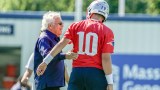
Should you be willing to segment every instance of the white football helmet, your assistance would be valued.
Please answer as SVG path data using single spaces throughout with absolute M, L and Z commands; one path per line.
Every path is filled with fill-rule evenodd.
M 107 18 L 109 13 L 109 7 L 108 3 L 104 0 L 96 0 L 92 2 L 87 9 L 87 18 L 90 18 L 92 14 L 92 13 L 96 13 L 101 15 L 104 16 L 104 22 Z

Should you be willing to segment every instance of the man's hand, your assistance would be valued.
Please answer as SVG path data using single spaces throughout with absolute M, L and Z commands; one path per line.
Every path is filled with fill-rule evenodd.
M 24 78 L 22 78 L 21 81 L 21 85 L 25 87 L 26 85 L 27 87 L 28 81 L 28 77 Z
M 113 84 L 108 84 L 107 89 L 105 90 L 113 90 Z
M 38 67 L 36 72 L 38 76 L 43 75 L 43 74 L 45 71 L 47 67 L 47 64 L 44 62 L 42 62 Z
M 77 59 L 78 58 L 78 54 L 77 53 L 71 52 L 70 51 L 66 53 L 66 59 Z

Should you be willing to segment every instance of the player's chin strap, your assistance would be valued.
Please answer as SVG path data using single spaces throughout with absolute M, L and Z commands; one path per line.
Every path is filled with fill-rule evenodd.
M 108 83 L 109 84 L 113 84 L 113 77 L 112 73 L 108 75 L 105 75 L 106 79 Z

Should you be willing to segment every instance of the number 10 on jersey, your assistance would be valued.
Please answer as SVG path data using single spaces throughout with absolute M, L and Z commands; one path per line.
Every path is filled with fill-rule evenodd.
M 80 32 L 76 33 L 79 35 L 79 43 L 78 41 L 79 49 L 78 54 L 84 54 L 82 55 L 86 54 L 90 56 L 95 56 L 93 55 L 97 54 L 98 39 L 98 37 L 96 33 L 90 32 L 85 35 L 84 36 L 84 32 Z M 85 41 L 85 48 L 83 52 L 83 47 Z M 91 37 L 93 37 L 92 44 L 91 41 Z

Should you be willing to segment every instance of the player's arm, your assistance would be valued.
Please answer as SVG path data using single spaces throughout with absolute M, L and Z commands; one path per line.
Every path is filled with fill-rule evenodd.
M 28 81 L 31 76 L 33 71 L 34 61 L 34 53 L 32 53 L 29 59 L 27 64 L 26 65 L 26 70 L 23 76 L 22 75 L 21 83 L 23 86 L 27 85 Z
M 68 44 L 70 40 L 66 38 L 62 38 L 59 43 L 58 43 L 54 46 L 50 52 L 43 60 L 43 62 L 46 62 L 44 63 L 49 64 L 52 59 L 59 53 L 61 52 L 64 47 Z
M 42 75 L 46 69 L 48 64 L 49 64 L 52 59 L 59 53 L 60 53 L 63 48 L 68 44 L 70 40 L 66 38 L 62 38 L 59 43 L 54 46 L 48 55 L 44 58 L 42 63 L 38 66 L 37 71 L 36 71 L 38 76 Z
M 102 66 L 105 73 L 105 74 L 108 84 L 107 90 L 113 90 L 113 82 L 112 69 L 112 65 L 110 53 L 102 53 Z
M 26 70 L 21 80 L 21 84 L 22 86 L 26 86 L 30 77 L 31 77 L 33 70 L 29 69 L 26 69 Z

